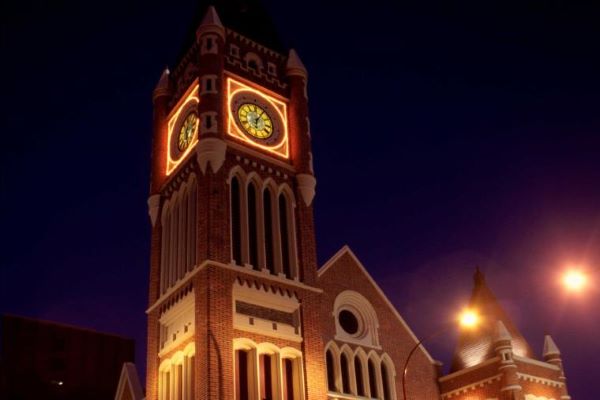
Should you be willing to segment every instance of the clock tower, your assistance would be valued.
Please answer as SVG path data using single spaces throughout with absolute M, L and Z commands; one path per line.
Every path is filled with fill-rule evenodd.
M 154 105 L 151 192 L 148 203 L 152 226 L 151 268 L 149 290 L 146 399 L 153 400 L 230 399 L 248 400 L 271 399 L 325 399 L 327 394 L 320 310 L 322 291 L 317 284 L 317 268 L 312 206 L 316 182 L 313 172 L 308 113 L 307 72 L 295 51 L 283 52 L 271 44 L 272 36 L 229 25 L 227 16 L 234 24 L 244 18 L 233 14 L 235 7 L 208 7 L 196 27 L 193 39 L 171 72 L 165 69 L 153 94 Z

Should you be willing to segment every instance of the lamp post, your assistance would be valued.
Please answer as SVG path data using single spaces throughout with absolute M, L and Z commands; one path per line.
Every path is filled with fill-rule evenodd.
M 419 341 L 413 347 L 410 351 L 404 364 L 403 369 L 402 382 L 403 400 L 407 400 L 406 387 L 406 381 L 408 369 L 408 364 L 416 350 L 425 342 L 445 332 L 454 326 L 454 324 L 448 324 L 439 330 Z M 477 326 L 480 320 L 479 315 L 473 310 L 469 309 L 465 309 L 459 316 L 458 320 L 461 327 L 466 328 L 473 328 Z

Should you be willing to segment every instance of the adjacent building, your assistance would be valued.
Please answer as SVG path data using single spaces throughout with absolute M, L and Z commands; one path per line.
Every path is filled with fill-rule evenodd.
M 113 399 L 123 364 L 134 361 L 134 342 L 130 339 L 57 323 L 7 315 L 3 315 L 0 320 L 0 398 L 8 400 L 48 399 L 65 400 L 75 399 L 102 400 Z

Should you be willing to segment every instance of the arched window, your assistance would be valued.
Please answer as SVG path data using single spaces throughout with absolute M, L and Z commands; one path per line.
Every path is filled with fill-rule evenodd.
M 357 393 L 358 396 L 362 396 L 364 397 L 366 395 L 364 385 L 364 381 L 362 363 L 359 357 L 355 357 L 354 360 L 355 377 L 356 381 Z
M 272 203 L 272 193 L 268 188 L 264 190 L 263 197 L 264 232 L 265 254 L 265 266 L 271 273 L 275 273 L 274 262 L 274 247 L 273 226 Z
M 240 349 L 235 351 L 235 356 L 236 384 L 235 388 L 236 392 L 236 400 L 250 400 L 249 392 L 250 394 L 249 375 L 249 371 L 248 367 L 249 363 L 249 352 L 245 350 Z
M 241 217 L 241 201 L 240 184 L 237 177 L 233 177 L 231 181 L 231 186 L 230 193 L 231 197 L 230 201 L 231 205 L 231 224 L 232 246 L 232 256 L 235 263 L 239 265 L 243 264 L 242 255 L 242 240 Z
M 164 204 L 161 219 L 162 232 L 161 237 L 160 292 L 164 293 L 178 281 L 182 279 L 188 271 L 192 270 L 196 263 L 196 225 L 197 187 L 195 177 L 193 176 Z
M 282 264 L 282 271 L 286 277 L 291 278 L 291 267 L 290 234 L 289 230 L 290 224 L 288 220 L 288 202 L 283 192 L 279 197 L 279 214 L 281 246 Z
M 283 371 L 283 380 L 284 388 L 283 386 L 284 398 L 286 400 L 293 400 L 294 398 L 293 370 L 292 360 L 288 359 L 284 359 L 282 363 Z
M 348 359 L 345 353 L 342 353 L 340 362 L 342 382 L 342 389 L 343 393 L 351 394 L 350 385 L 350 379 Z
M 385 362 L 381 362 L 381 374 L 383 389 L 383 400 L 391 400 L 391 394 L 389 377 L 390 375 L 388 371 L 388 368 Z
M 370 397 L 373 398 L 379 398 L 377 383 L 377 369 L 374 363 L 373 359 L 369 359 L 368 364 L 369 385 L 370 389 Z
M 163 360 L 159 367 L 158 382 L 158 400 L 194 400 L 194 370 L 195 348 L 194 344 L 190 344 L 182 351 L 178 351 L 169 359 Z
M 277 374 L 274 355 L 268 354 L 261 354 L 259 358 L 260 378 L 260 400 L 273 400 L 276 389 L 276 374 Z
M 251 182 L 248 186 L 248 226 L 249 262 L 255 269 L 259 269 L 258 256 L 258 232 L 257 209 L 257 195 L 255 185 Z
M 331 351 L 332 350 L 327 350 L 326 355 L 327 380 L 328 384 L 328 390 L 332 392 L 336 392 L 337 390 L 335 380 L 335 367 L 333 355 Z

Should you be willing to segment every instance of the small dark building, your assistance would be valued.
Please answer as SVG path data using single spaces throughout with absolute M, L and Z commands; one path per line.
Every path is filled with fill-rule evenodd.
M 8 400 L 35 399 L 68 399 L 113 400 L 123 363 L 134 361 L 134 340 L 86 329 L 50 322 L 14 316 L 2 315 L 0 321 L 0 398 Z

